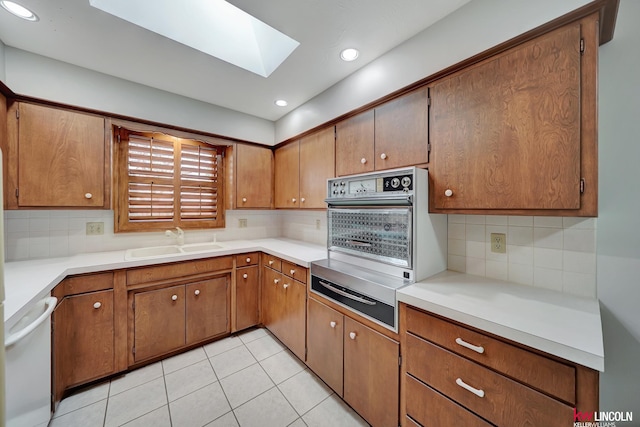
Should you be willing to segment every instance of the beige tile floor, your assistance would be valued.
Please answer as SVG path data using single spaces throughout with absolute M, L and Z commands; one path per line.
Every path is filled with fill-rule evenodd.
M 198 427 L 202 426 L 229 427 L 233 426 L 248 427 L 333 427 L 368 426 L 366 422 L 360 417 L 314 374 L 265 329 L 254 329 L 195 349 L 136 370 L 102 383 L 78 391 L 61 402 L 49 425 L 53 427 L 125 426 L 130 427 Z

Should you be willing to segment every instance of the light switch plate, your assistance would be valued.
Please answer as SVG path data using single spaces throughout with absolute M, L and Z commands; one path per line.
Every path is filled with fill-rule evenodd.
M 246 228 L 247 226 L 247 219 L 245 218 L 242 218 L 238 219 L 238 227 L 241 228 Z

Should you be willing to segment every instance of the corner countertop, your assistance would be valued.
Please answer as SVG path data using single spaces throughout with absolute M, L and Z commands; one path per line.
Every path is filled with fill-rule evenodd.
M 24 314 L 28 312 L 37 301 L 49 295 L 52 289 L 68 275 L 79 274 L 126 268 L 229 255 L 255 251 L 264 252 L 306 267 L 313 261 L 326 258 L 326 247 L 293 240 L 277 238 L 276 239 L 243 240 L 216 242 L 224 248 L 205 252 L 172 255 L 134 260 L 125 260 L 125 250 L 83 254 L 67 257 L 8 262 L 5 265 L 5 307 L 4 311 L 5 331 L 13 327 Z
M 398 301 L 545 352 L 602 372 L 604 371 L 604 352 L 599 300 L 574 296 L 553 291 L 450 271 L 446 271 L 401 289 L 397 293 Z

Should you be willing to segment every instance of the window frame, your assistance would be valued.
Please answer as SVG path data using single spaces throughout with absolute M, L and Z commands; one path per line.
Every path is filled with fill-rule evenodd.
M 113 130 L 114 187 L 113 192 L 114 218 L 114 233 L 131 232 L 163 231 L 177 227 L 189 229 L 225 228 L 225 177 L 225 152 L 226 146 L 213 144 L 193 138 L 182 138 L 163 131 L 141 131 L 114 125 Z M 145 139 L 151 138 L 173 144 L 173 177 L 160 180 L 162 185 L 172 185 L 173 191 L 173 214 L 171 219 L 147 220 L 132 221 L 129 215 L 129 183 L 140 183 L 150 179 L 130 177 L 129 172 L 129 135 L 135 135 Z M 199 146 L 209 149 L 215 149 L 217 153 L 215 178 L 210 187 L 215 195 L 215 219 L 189 219 L 182 217 L 182 190 L 187 182 L 181 174 L 181 149 L 183 145 Z

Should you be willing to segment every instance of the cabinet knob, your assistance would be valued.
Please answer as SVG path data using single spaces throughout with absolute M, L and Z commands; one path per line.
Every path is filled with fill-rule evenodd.
M 384 160 L 388 157 L 385 153 L 382 153 L 380 156 L 381 159 Z
M 200 293 L 200 290 L 195 290 L 194 293 L 197 297 Z M 177 297 L 176 298 L 177 300 Z
M 337 324 L 336 323 L 335 321 L 331 321 L 330 323 L 330 327 L 333 328 L 335 328 Z
M 450 189 L 446 189 L 444 193 L 445 196 L 447 197 L 451 197 L 453 195 L 453 191 Z
M 84 195 L 86 199 L 91 199 L 92 197 L 92 193 L 85 193 L 85 195 Z
M 295 269 L 291 269 L 290 272 L 291 275 L 294 275 L 296 270 Z
M 289 287 L 289 284 L 285 283 L 284 285 L 283 283 L 283 288 L 286 289 Z
M 93 305 L 94 309 L 99 309 L 101 307 L 101 303 L 99 302 L 95 302 Z
M 273 265 L 274 263 L 274 261 L 273 260 L 269 260 L 268 263 L 269 265 Z
M 356 338 L 356 333 L 354 332 L 350 332 L 349 335 L 350 339 L 355 340 Z
M 247 263 L 250 263 L 251 262 L 251 258 L 249 257 L 247 257 L 246 260 Z
M 274 279 L 274 284 L 278 284 L 280 281 L 280 279 Z
M 296 203 L 297 198 L 296 200 L 296 198 L 292 198 L 292 203 Z
M 242 201 L 244 203 L 248 202 L 247 201 L 247 198 L 244 198 L 243 196 Z
M 178 296 L 174 294 L 174 296 L 173 294 L 171 298 L 174 302 L 175 301 L 178 299 Z
M 247 279 L 248 278 L 248 274 L 246 273 L 244 273 L 243 276 L 244 279 Z
M 367 161 L 366 158 L 365 159 L 364 157 L 360 160 L 361 164 L 366 164 Z
M 301 202 L 304 203 L 305 202 L 305 198 L 303 198 L 305 197 L 301 198 Z

